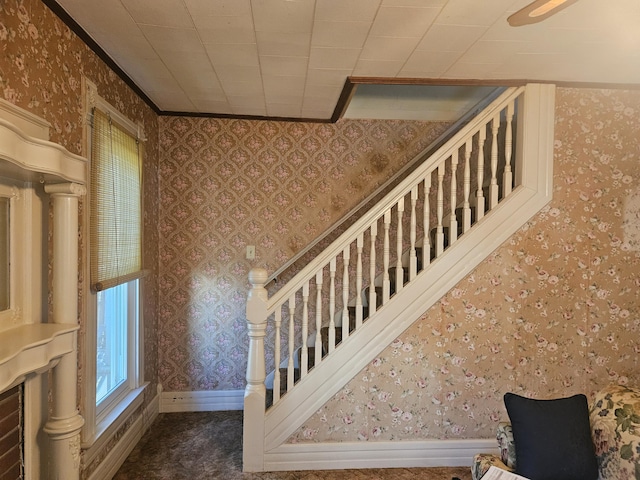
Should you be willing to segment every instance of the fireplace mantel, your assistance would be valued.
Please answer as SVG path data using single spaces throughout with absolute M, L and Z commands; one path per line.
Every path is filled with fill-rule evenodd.
M 0 98 L 0 195 L 9 199 L 9 233 L 4 235 L 9 245 L 10 271 L 8 278 L 10 287 L 10 304 L 0 312 L 0 392 L 24 382 L 24 434 L 25 478 L 48 478 L 78 480 L 80 465 L 80 431 L 84 422 L 77 409 L 78 261 L 78 199 L 86 193 L 87 160 L 69 152 L 62 146 L 49 141 L 49 124 L 44 120 Z M 53 249 L 49 248 L 48 239 L 51 230 Z M 50 217 L 48 202 L 52 205 Z M 50 266 L 52 275 L 47 270 Z
M 75 333 L 78 329 L 78 325 L 70 324 L 52 324 L 41 323 L 37 324 L 26 324 L 6 330 L 0 333 L 0 392 L 7 390 L 17 384 L 22 383 L 29 374 L 36 373 L 41 373 L 48 370 L 52 367 L 55 360 L 76 350 Z

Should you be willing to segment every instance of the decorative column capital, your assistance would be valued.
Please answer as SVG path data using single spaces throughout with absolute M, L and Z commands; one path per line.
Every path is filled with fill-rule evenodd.
M 46 193 L 53 195 L 76 196 L 82 196 L 86 195 L 86 186 L 76 183 L 70 183 L 47 184 L 44 188 Z

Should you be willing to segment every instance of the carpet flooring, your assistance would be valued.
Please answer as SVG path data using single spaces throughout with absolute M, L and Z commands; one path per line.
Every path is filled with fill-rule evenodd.
M 113 480 L 206 480 L 213 479 L 236 480 L 440 480 L 451 480 L 456 477 L 462 480 L 470 480 L 471 476 L 469 467 L 453 468 L 411 468 L 305 471 L 242 473 L 242 411 L 224 412 L 170 413 L 160 414 L 149 430 L 143 437 L 116 474 Z

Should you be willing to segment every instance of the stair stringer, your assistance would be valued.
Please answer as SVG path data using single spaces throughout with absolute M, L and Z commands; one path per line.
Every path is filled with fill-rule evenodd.
M 523 186 L 517 188 L 510 197 L 477 223 L 474 228 L 457 241 L 442 255 L 421 272 L 414 281 L 404 287 L 386 305 L 382 307 L 324 361 L 306 376 L 274 406 L 265 415 L 265 466 L 270 456 L 312 415 L 396 338 L 469 273 L 546 205 L 551 200 L 551 188 L 538 191 Z M 550 159 L 544 169 L 551 172 Z
M 328 448 L 334 453 L 326 454 L 327 444 L 314 443 L 298 448 L 285 442 L 312 415 L 397 337 L 497 248 L 519 229 L 551 200 L 552 193 L 554 101 L 555 89 L 553 85 L 529 84 L 525 93 L 525 109 L 519 112 L 520 127 L 517 154 L 520 164 L 516 181 L 519 186 L 502 202 L 445 251 L 443 255 L 424 268 L 416 278 L 397 293 L 327 358 L 305 376 L 265 414 L 263 428 L 265 434 L 261 458 L 255 458 L 260 471 L 305 468 L 314 453 L 317 461 L 312 468 L 334 468 L 345 460 L 350 464 L 359 459 L 370 458 L 379 442 L 358 442 L 357 446 L 336 457 L 335 448 Z M 450 444 L 444 440 L 437 440 L 430 450 L 436 460 L 441 461 L 438 449 Z M 391 460 L 380 458 L 376 463 L 377 467 L 398 466 Z M 458 458 L 462 447 L 455 444 L 451 458 Z M 415 459 L 407 458 L 407 465 L 415 463 Z M 396 448 L 393 444 L 390 451 L 393 458 Z M 378 445 L 378 450 L 388 448 L 384 445 Z M 407 442 L 397 442 L 400 448 Z

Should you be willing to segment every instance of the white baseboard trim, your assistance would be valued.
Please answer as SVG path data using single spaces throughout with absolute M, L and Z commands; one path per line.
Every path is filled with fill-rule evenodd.
M 186 412 L 214 411 L 243 410 L 244 404 L 244 390 L 229 390 L 225 391 L 203 391 L 181 392 L 162 392 L 160 404 L 160 413 Z
M 472 439 L 470 440 L 438 440 L 379 442 L 355 442 L 296 444 L 284 444 L 273 450 L 264 454 L 264 471 L 315 470 L 374 468 L 442 467 L 471 466 L 473 457 L 477 453 L 488 453 L 499 454 L 495 439 Z
M 160 396 L 156 395 L 143 411 L 143 412 L 131 425 L 117 443 L 98 466 L 94 472 L 90 475 L 89 480 L 111 480 L 141 438 L 159 414 Z

